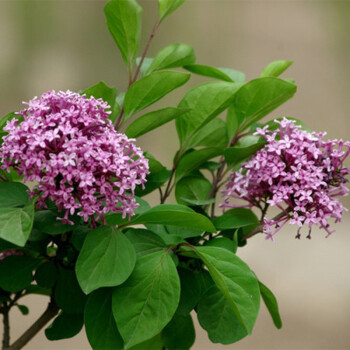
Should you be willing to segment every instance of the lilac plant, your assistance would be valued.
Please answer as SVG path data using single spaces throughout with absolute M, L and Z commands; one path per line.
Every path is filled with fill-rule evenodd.
M 43 327 L 49 341 L 74 337 L 83 327 L 92 349 L 139 350 L 190 349 L 195 340 L 194 315 L 213 343 L 232 344 L 252 333 L 263 300 L 277 329 L 282 325 L 276 298 L 238 254 L 249 239 L 260 232 L 270 239 L 289 222 L 300 238 L 300 231 L 317 226 L 325 230 L 327 236 L 334 231 L 330 221 L 340 222 L 345 209 L 338 198 L 347 194 L 346 178 L 350 171 L 344 163 L 350 152 L 350 143 L 339 140 L 324 140 L 325 133 L 310 132 L 293 120 L 286 118 L 265 123 L 262 119 L 295 94 L 296 86 L 293 80 L 279 77 L 293 62 L 280 60 L 272 62 L 264 68 L 259 78 L 247 81 L 244 73 L 230 68 L 219 68 L 197 63 L 193 47 L 179 43 L 166 46 L 153 57 L 147 57 L 149 47 L 161 23 L 182 4 L 185 0 L 159 0 L 159 15 L 141 56 L 137 58 L 141 34 L 142 7 L 135 0 L 110 0 L 105 7 L 107 26 L 120 51 L 128 72 L 129 82 L 122 93 L 102 82 L 79 92 L 50 91 L 32 99 L 22 111 L 10 113 L 1 120 L 0 173 L 0 309 L 4 326 L 3 350 L 22 349 Z M 137 138 L 174 119 L 180 145 L 169 169 L 157 160 L 158 155 L 144 152 L 137 146 Z M 47 308 L 37 321 L 14 342 L 10 337 L 10 312 L 14 306 L 26 315 L 29 308 L 19 303 L 29 294 L 45 295 L 49 300 Z M 154 108 L 156 102 L 188 81 L 194 73 L 214 80 L 189 88 L 176 107 Z M 159 204 L 152 207 L 148 202 L 149 193 L 159 194 Z M 275 207 L 281 212 L 271 219 L 269 207 Z

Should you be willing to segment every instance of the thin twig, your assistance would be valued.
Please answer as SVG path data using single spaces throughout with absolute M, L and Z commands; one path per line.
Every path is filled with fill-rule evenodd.
M 13 344 L 8 347 L 3 348 L 3 350 L 18 350 L 23 348 L 41 329 L 53 318 L 58 314 L 59 309 L 53 301 L 50 301 L 47 308 L 44 312 L 31 327 L 20 336 Z
M 131 69 L 129 69 L 129 79 L 128 88 L 137 80 L 140 70 L 145 58 L 150 46 L 152 40 L 160 24 L 159 20 L 155 25 L 149 37 L 142 55 L 139 63 L 135 72 L 134 76 L 133 77 L 131 73 L 130 75 Z M 124 104 L 122 104 L 120 112 L 114 124 L 115 129 L 118 130 L 119 127 L 123 117 L 124 111 Z
M 172 181 L 174 177 L 177 167 L 179 161 L 182 155 L 182 150 L 181 148 L 178 152 L 178 153 L 174 162 L 170 176 L 165 190 L 163 195 L 161 199 L 161 203 L 162 205 L 170 194 L 174 186 L 172 186 Z
M 3 349 L 5 349 L 9 347 L 10 343 L 10 334 L 9 315 L 9 308 L 6 303 L 3 308 L 2 310 L 3 316 L 3 328 L 4 326 L 3 333 L 3 338 L 2 345 Z

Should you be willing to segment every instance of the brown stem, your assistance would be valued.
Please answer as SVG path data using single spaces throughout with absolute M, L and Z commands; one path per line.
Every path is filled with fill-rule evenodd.
M 152 40 L 160 24 L 159 20 L 155 25 L 149 37 L 147 42 L 143 53 L 140 61 L 133 78 L 130 85 L 136 81 L 142 65 L 147 53 L 150 46 Z
M 149 37 L 139 63 L 137 67 L 136 71 L 133 77 L 132 77 L 131 73 L 131 69 L 129 69 L 129 81 L 128 88 L 136 81 L 140 71 L 142 65 L 150 46 L 152 40 L 155 35 L 156 31 L 158 28 L 160 24 L 159 20 L 155 25 Z M 117 130 L 121 123 L 124 112 L 124 104 L 122 104 L 120 113 L 119 114 L 115 122 L 114 126 L 116 130 Z
M 224 172 L 226 164 L 224 156 L 221 156 L 219 162 L 221 165 L 219 169 L 217 171 L 216 175 L 214 175 L 211 189 L 207 199 L 215 198 L 217 193 L 219 189 L 222 184 L 220 182 L 223 178 L 225 174 L 225 172 Z M 229 147 L 233 147 L 239 140 L 239 139 L 244 136 L 248 134 L 246 133 L 240 135 L 236 133 L 230 142 Z M 213 204 L 211 208 L 211 217 L 214 217 L 215 208 L 215 204 Z M 205 211 L 208 207 L 208 205 L 206 205 L 207 206 L 203 206 Z
M 178 152 L 178 153 L 174 162 L 170 177 L 167 184 L 166 188 L 162 197 L 161 198 L 161 203 L 162 205 L 170 194 L 172 189 L 171 185 L 177 166 L 182 154 L 182 150 L 181 148 Z
M 167 198 L 170 194 L 171 190 L 171 183 L 173 178 L 175 174 L 176 169 L 176 165 L 174 164 L 173 168 L 165 190 L 160 202 L 162 204 L 164 203 Z
M 10 334 L 9 315 L 9 309 L 6 304 L 5 306 L 4 304 L 3 313 L 3 328 L 4 326 L 3 333 L 3 340 L 2 345 L 3 349 L 5 349 L 9 347 L 10 343 Z
M 8 347 L 3 348 L 3 350 L 18 350 L 23 348 L 41 329 L 53 318 L 58 314 L 59 309 L 53 301 L 50 301 L 47 308 L 44 312 L 31 327 L 20 336 L 13 344 Z

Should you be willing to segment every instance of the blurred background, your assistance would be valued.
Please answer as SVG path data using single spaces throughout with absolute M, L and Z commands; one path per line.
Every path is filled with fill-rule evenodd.
M 350 1 L 262 0 L 187 0 L 184 5 L 162 24 L 150 48 L 149 56 L 153 56 L 161 48 L 176 41 L 194 46 L 198 63 L 237 69 L 246 73 L 248 80 L 257 77 L 266 64 L 277 59 L 294 60 L 293 64 L 283 76 L 295 79 L 299 89 L 295 97 L 270 115 L 268 119 L 283 116 L 291 116 L 302 119 L 310 129 L 321 131 L 327 130 L 330 138 L 350 139 L 349 109 L 350 73 Z M 336 227 L 337 232 L 325 240 L 323 232 L 314 231 L 311 239 L 294 240 L 296 228 L 291 226 L 278 233 L 275 244 L 256 236 L 238 255 L 247 262 L 263 282 L 272 289 L 278 299 L 283 322 L 282 330 L 275 329 L 263 304 L 253 335 L 236 344 L 225 346 L 210 343 L 205 332 L 198 329 L 195 349 L 350 349 L 350 256 L 349 213 L 345 213 L 343 222 Z M 127 74 L 120 55 L 107 29 L 103 12 L 104 1 L 0 1 L 0 116 L 20 109 L 22 102 L 51 89 L 76 91 L 86 88 L 102 80 L 124 92 L 127 86 Z M 138 140 L 138 144 L 168 166 L 178 146 L 174 126 L 169 124 Z M 11 314 L 13 340 L 22 333 L 45 309 L 48 300 L 37 297 L 28 297 L 26 303 L 30 308 L 30 316 L 21 316 L 15 311 Z M 83 331 L 71 340 L 50 343 L 42 332 L 27 345 L 26 349 L 90 349 Z M 142 49 L 156 20 L 157 14 L 157 0 L 139 1 L 144 8 Z M 170 105 L 175 106 L 188 89 L 206 80 L 196 77 L 184 86 L 159 102 L 155 108 Z M 343 201 L 350 208 L 350 199 Z M 150 201 L 155 203 L 156 197 L 151 197 Z

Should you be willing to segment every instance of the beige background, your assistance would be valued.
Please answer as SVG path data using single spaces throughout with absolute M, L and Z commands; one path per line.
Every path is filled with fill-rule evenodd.
M 277 1 L 257 0 L 253 1 L 189 0 L 162 25 L 150 51 L 150 56 L 166 45 L 175 42 L 189 43 L 195 48 L 198 63 L 238 69 L 246 73 L 249 79 L 256 77 L 267 63 L 276 59 L 291 59 L 295 62 L 284 76 L 296 78 L 299 90 L 293 99 L 271 114 L 271 118 L 286 115 L 303 119 L 310 129 L 329 131 L 330 138 L 349 139 L 350 35 L 350 1 L 330 1 L 281 0 Z M 325 240 L 323 232 L 314 232 L 312 240 L 295 241 L 295 227 L 289 226 L 277 235 L 275 243 L 265 241 L 263 237 L 254 238 L 239 254 L 274 292 L 278 298 L 284 325 L 281 331 L 275 330 L 263 304 L 253 335 L 237 344 L 228 346 L 211 345 L 204 331 L 198 331 L 195 349 L 350 349 L 350 237 L 349 232 L 350 216 L 348 212 L 334 235 Z M 103 12 L 104 1 L 13 1 L 0 1 L 0 116 L 19 109 L 21 102 L 50 89 L 79 90 L 103 80 L 123 91 L 127 84 L 127 75 L 118 52 L 106 28 Z M 173 125 L 168 125 L 137 141 L 141 146 L 169 165 L 169 161 L 177 146 Z M 83 332 L 71 340 L 50 343 L 41 332 L 26 349 L 90 349 Z M 12 315 L 14 337 L 24 331 L 46 306 L 46 300 L 31 296 L 26 302 L 31 308 L 30 316 L 19 316 L 15 310 Z M 143 1 L 144 13 L 144 42 L 156 18 L 157 1 Z M 196 78 L 161 102 L 157 106 L 175 105 L 188 88 L 205 80 Z M 349 208 L 350 202 L 348 197 L 346 203 Z

